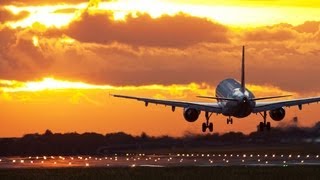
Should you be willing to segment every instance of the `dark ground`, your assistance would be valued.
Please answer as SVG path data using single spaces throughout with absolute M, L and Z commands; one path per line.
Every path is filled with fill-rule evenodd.
M 299 180 L 303 179 L 318 180 L 320 179 L 320 166 L 300 166 L 278 167 L 238 167 L 231 166 L 229 167 L 188 167 L 166 168 L 139 167 L 131 168 L 69 168 L 47 169 L 0 169 L 0 180 L 9 179 L 47 179 L 45 180 L 56 179 L 110 179 L 114 180 L 123 179 L 131 180 L 138 179 L 176 179 L 180 180 L 191 179 L 232 179 L 241 180 L 256 179 L 263 180 L 278 179 Z

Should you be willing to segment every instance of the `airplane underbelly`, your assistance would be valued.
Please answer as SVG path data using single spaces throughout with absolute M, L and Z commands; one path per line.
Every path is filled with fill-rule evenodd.
M 250 103 L 244 104 L 243 103 L 240 107 L 238 103 L 233 102 L 228 102 L 224 107 L 222 113 L 225 116 L 231 116 L 239 118 L 243 118 L 249 116 L 252 112 L 252 105 L 251 107 Z

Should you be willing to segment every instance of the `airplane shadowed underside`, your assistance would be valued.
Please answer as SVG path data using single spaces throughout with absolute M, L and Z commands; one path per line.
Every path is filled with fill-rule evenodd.
M 146 107 L 150 103 L 171 106 L 173 112 L 177 106 L 183 108 L 183 115 L 186 121 L 191 122 L 195 122 L 199 117 L 201 111 L 204 111 L 206 120 L 202 125 L 202 131 L 205 132 L 207 128 L 211 133 L 213 130 L 213 124 L 209 120 L 212 114 L 221 114 L 228 117 L 227 120 L 227 124 L 232 124 L 233 120 L 232 117 L 240 118 L 244 118 L 248 116 L 252 113 L 260 114 L 263 118 L 263 122 L 259 122 L 259 130 L 262 131 L 265 129 L 270 130 L 271 127 L 270 122 L 267 122 L 267 111 L 269 112 L 269 116 L 275 121 L 280 121 L 284 119 L 285 115 L 285 111 L 284 107 L 298 106 L 301 111 L 303 104 L 308 104 L 320 101 L 320 97 L 315 97 L 298 99 L 264 102 L 257 102 L 263 100 L 281 98 L 291 96 L 289 95 L 262 97 L 256 98 L 245 86 L 245 48 L 243 45 L 242 54 L 241 83 L 231 78 L 221 81 L 216 88 L 216 97 L 206 96 L 197 96 L 200 98 L 213 99 L 217 101 L 216 103 L 208 102 L 209 103 L 184 101 L 166 100 L 120 95 L 113 94 L 110 96 L 121 98 L 132 99 L 144 102 Z

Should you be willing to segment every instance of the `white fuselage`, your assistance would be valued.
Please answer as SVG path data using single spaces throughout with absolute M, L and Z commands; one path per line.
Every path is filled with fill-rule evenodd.
M 238 100 L 236 101 L 220 100 L 217 102 L 221 105 L 222 109 L 222 114 L 226 116 L 233 116 L 239 118 L 243 118 L 248 116 L 251 114 L 252 110 L 255 105 L 255 101 L 250 101 L 250 99 L 254 98 L 254 94 L 247 89 L 242 88 L 240 83 L 233 79 L 226 79 L 222 81 L 221 81 L 217 87 L 216 90 L 216 97 L 223 98 L 230 98 Z

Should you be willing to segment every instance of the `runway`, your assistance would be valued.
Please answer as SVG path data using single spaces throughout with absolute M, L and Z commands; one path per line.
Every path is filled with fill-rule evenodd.
M 320 165 L 320 160 L 319 155 L 315 154 L 247 154 L 208 154 L 190 153 L 186 154 L 175 153 L 171 154 L 127 154 L 121 155 L 115 154 L 107 156 L 47 156 L 13 157 L 0 157 L 0 168 L 57 168 L 80 167 L 172 167 L 195 166 L 199 167 L 203 166 L 207 167 L 212 166 L 290 166 L 313 165 Z

